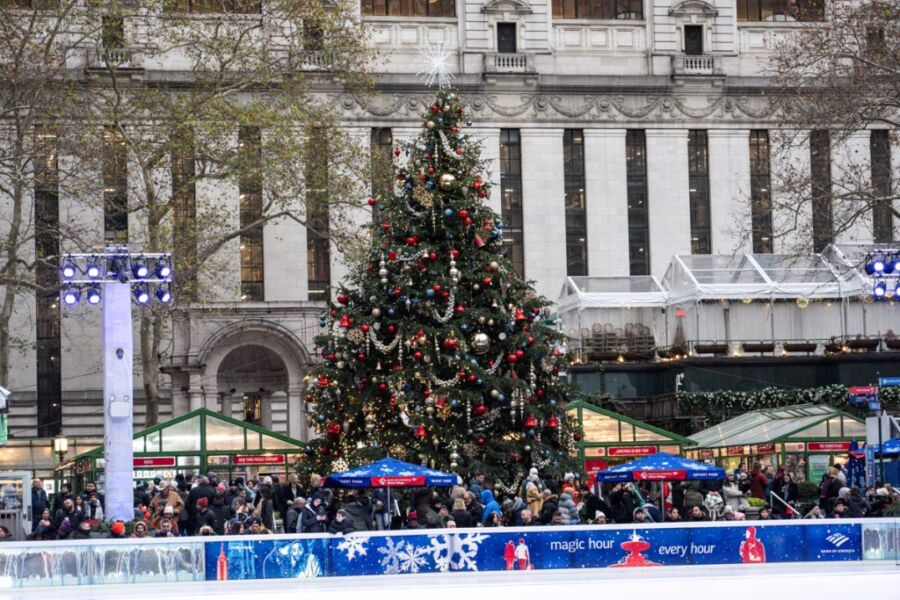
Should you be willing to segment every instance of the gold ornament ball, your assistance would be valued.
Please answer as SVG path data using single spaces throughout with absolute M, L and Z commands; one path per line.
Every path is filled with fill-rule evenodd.
M 380 309 L 378 308 L 373 308 L 371 312 L 372 316 L 378 318 L 376 317 L 380 317 L 381 313 Z
M 439 180 L 439 184 L 442 189 L 446 190 L 451 188 L 456 182 L 456 178 L 453 174 L 445 173 L 440 176 Z
M 473 335 L 470 343 L 472 351 L 478 354 L 484 354 L 490 349 L 490 339 L 488 335 L 484 333 L 477 333 Z
M 496 270 L 499 268 L 499 263 L 496 261 L 492 261 L 489 266 L 490 266 L 491 269 Z
M 434 129 L 436 125 L 434 121 L 429 120 L 429 121 L 426 122 L 426 127 L 429 129 Z

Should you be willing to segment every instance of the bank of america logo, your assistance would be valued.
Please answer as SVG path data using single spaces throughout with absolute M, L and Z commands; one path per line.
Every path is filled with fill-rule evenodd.
M 844 544 L 851 540 L 850 538 L 842 534 L 836 533 L 826 537 L 827 541 L 831 542 L 834 546 L 839 548 Z

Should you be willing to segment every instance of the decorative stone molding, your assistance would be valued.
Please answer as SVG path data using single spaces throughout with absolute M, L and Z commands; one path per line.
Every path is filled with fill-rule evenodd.
M 672 6 L 669 10 L 669 15 L 675 16 L 702 15 L 706 17 L 714 17 L 718 15 L 718 10 L 710 4 L 702 0 L 684 0 Z
M 483 13 L 505 13 L 514 12 L 520 14 L 529 14 L 533 12 L 529 3 L 524 0 L 488 0 L 481 9 Z
M 698 119 L 742 120 L 767 121 L 775 118 L 767 98 L 754 96 L 705 96 L 663 94 L 657 95 L 625 95 L 619 94 L 571 95 L 532 93 L 503 95 L 495 94 L 461 94 L 463 100 L 480 119 L 526 117 L 536 121 L 566 119 L 584 121 L 671 120 Z M 433 100 L 432 94 L 387 94 L 367 98 L 346 94 L 334 96 L 332 100 L 341 107 L 346 117 L 410 118 L 417 119 Z

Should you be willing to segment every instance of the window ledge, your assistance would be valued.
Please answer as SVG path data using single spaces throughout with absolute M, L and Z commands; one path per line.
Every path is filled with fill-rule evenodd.
M 458 25 L 458 17 L 433 17 L 411 16 L 362 16 L 363 23 L 402 23 L 447 24 Z
M 739 29 L 744 28 L 761 28 L 784 29 L 812 28 L 817 26 L 821 26 L 827 23 L 823 21 L 810 22 L 804 21 L 738 21 L 737 25 Z
M 585 26 L 592 25 L 623 25 L 646 26 L 646 19 L 561 19 L 552 19 L 552 25 L 581 25 Z

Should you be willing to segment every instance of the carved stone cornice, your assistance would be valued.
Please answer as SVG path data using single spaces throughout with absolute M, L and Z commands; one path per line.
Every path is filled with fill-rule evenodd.
M 658 121 L 674 121 L 712 119 L 740 122 L 745 120 L 766 121 L 775 119 L 768 98 L 762 96 L 742 95 L 715 95 L 701 96 L 674 94 L 573 94 L 512 93 L 508 94 L 461 94 L 462 99 L 479 119 L 502 119 L 525 118 L 536 122 L 566 120 L 591 122 Z M 363 97 L 347 94 L 339 94 L 331 97 L 347 118 L 371 118 L 418 119 L 434 98 L 433 94 L 410 93 L 393 93 Z

